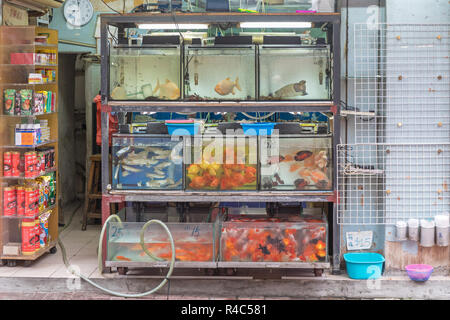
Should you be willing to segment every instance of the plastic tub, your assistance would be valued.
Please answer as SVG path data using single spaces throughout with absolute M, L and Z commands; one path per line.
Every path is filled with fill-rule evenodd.
M 245 135 L 252 135 L 250 136 L 259 135 L 271 135 L 273 131 L 274 127 L 276 123 L 262 122 L 260 123 L 241 123 L 241 125 L 243 129 Z
M 427 281 L 431 275 L 433 271 L 433 267 L 429 265 L 423 264 L 414 264 L 410 265 L 407 265 L 405 268 L 406 271 L 411 280 L 416 281 L 421 281 L 419 282 Z
M 170 135 L 182 136 L 187 135 L 194 135 L 199 133 L 200 131 L 200 123 L 166 123 L 167 128 Z
M 436 233 L 436 244 L 439 246 L 448 246 L 449 244 L 449 216 L 447 215 L 436 215 L 435 217 Z
M 406 222 L 402 221 L 398 221 L 396 224 L 396 232 L 397 240 L 399 241 L 403 241 L 407 239 L 407 226 Z
M 416 241 L 420 240 L 419 239 L 419 221 L 416 219 L 409 219 L 408 222 L 408 234 L 409 240 Z
M 434 221 L 430 220 L 421 220 L 420 225 L 420 245 L 423 247 L 430 247 L 434 246 L 435 242 L 435 225 Z
M 361 253 L 347 253 L 343 255 L 346 265 L 347 273 L 350 278 L 363 280 L 364 279 L 376 279 L 380 277 L 383 271 L 383 266 L 385 259 L 381 254 L 369 252 L 363 252 Z

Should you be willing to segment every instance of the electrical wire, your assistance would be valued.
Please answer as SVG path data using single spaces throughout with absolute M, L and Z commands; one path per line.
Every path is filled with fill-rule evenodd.
M 103 0 L 101 0 L 102 3 L 107 6 L 110 10 L 115 12 L 121 15 L 122 15 L 124 14 L 116 10 L 111 7 Z M 125 0 L 123 0 L 123 4 L 125 7 Z
M 259 117 L 259 113 L 257 113 L 258 115 L 255 117 L 250 115 L 245 112 L 240 112 L 249 118 L 255 120 L 260 120 L 265 119 L 270 117 L 274 114 L 276 113 L 274 112 L 272 112 L 264 116 L 260 116 Z
M 171 275 L 172 275 L 175 262 L 175 244 L 171 233 L 166 224 L 159 220 L 151 220 L 144 224 L 140 234 L 140 244 L 145 253 L 155 260 L 162 261 L 166 260 L 154 256 L 147 249 L 144 242 L 144 233 L 148 226 L 152 224 L 157 224 L 161 225 L 168 236 L 171 247 L 171 258 L 168 272 L 166 276 L 160 284 L 151 290 L 142 293 L 134 294 L 128 294 L 116 292 L 103 287 L 97 284 L 77 271 L 77 269 L 72 266 L 67 259 L 67 256 L 65 248 L 59 235 L 57 242 L 61 250 L 63 261 L 68 271 L 72 274 L 79 277 L 100 290 L 115 296 L 130 298 L 136 298 L 145 296 L 154 293 L 160 289 L 168 282 Z M 102 255 L 102 249 L 104 234 L 107 226 L 110 220 L 117 220 L 121 224 L 123 223 L 118 215 L 110 215 L 103 225 L 99 239 L 98 258 L 99 271 L 101 275 L 103 270 Z M 81 206 L 81 201 L 72 214 L 70 220 L 61 231 L 60 235 L 69 227 L 77 211 Z

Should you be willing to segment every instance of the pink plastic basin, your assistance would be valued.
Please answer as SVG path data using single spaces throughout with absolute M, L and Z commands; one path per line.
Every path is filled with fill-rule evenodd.
M 431 275 L 433 271 L 433 267 L 429 265 L 425 264 L 412 264 L 406 266 L 405 269 L 407 273 L 411 280 L 416 281 L 427 281 Z

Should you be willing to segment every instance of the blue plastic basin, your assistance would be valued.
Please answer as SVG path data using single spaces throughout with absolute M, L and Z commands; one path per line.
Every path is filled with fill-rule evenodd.
M 362 252 L 360 253 L 347 253 L 343 255 L 346 263 L 346 267 L 348 276 L 353 279 L 375 279 L 379 278 L 382 274 L 383 270 L 383 266 L 385 259 L 382 254 L 367 252 Z
M 200 123 L 166 123 L 167 128 L 170 135 L 182 136 L 189 135 L 194 135 L 199 133 L 200 125 Z
M 276 123 L 264 122 L 260 123 L 241 123 L 241 125 L 243 129 L 245 135 L 257 136 L 260 135 L 271 135 L 273 131 L 274 127 Z

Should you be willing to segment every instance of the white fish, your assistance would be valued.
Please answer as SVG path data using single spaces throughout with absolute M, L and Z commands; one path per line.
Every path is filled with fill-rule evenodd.
M 163 161 L 165 162 L 162 162 L 159 164 L 153 167 L 156 169 L 162 169 L 167 167 L 171 165 L 171 162 L 167 161 Z
M 153 174 L 151 173 L 147 173 L 146 175 L 147 177 L 152 179 L 156 178 L 157 179 L 161 179 L 165 177 L 165 174 L 161 174 L 163 175 L 154 173 Z
M 143 169 L 139 169 L 125 165 L 122 165 L 122 168 L 125 170 L 137 173 L 137 172 L 141 172 L 142 170 Z
M 307 81 L 303 80 L 297 83 L 289 84 L 276 91 L 275 90 L 274 96 L 278 98 L 288 98 L 298 96 L 302 96 L 307 95 L 306 88 L 306 82 Z

